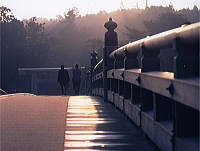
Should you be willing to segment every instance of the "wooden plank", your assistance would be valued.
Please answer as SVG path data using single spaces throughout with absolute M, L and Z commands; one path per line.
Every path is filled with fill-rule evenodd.
M 119 80 L 123 80 L 123 78 L 122 74 L 123 74 L 125 70 L 123 69 L 115 69 L 114 72 L 114 78 Z
M 120 111 L 113 107 L 111 103 L 104 102 L 101 98 L 97 97 L 81 96 L 76 97 L 70 97 L 69 101 L 68 110 L 66 120 L 65 143 L 64 141 L 65 150 L 100 150 L 108 150 L 106 151 L 113 150 L 130 151 L 134 150 L 143 151 L 159 151 L 155 146 L 142 136 L 138 130 Z
M 140 69 L 132 69 L 130 70 L 126 70 L 124 73 L 124 81 L 131 83 L 138 86 L 140 85 L 138 81 L 139 80 L 137 80 L 140 75 L 141 71 Z
M 64 150 L 63 141 L 64 143 L 65 120 L 66 112 L 68 97 L 64 96 L 39 96 L 31 95 L 15 94 L 17 95 L 12 95 L 0 97 L 0 122 L 1 126 L 0 133 L 1 137 L 0 138 L 0 150 L 3 151 L 62 151 Z
M 114 69 L 110 70 L 107 72 L 107 77 L 109 78 L 113 78 L 114 76 Z

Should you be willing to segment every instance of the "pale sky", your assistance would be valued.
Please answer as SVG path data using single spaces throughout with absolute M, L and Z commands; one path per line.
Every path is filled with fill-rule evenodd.
M 54 18 L 58 15 L 63 15 L 63 13 L 74 7 L 78 8 L 81 15 L 83 15 L 91 13 L 96 13 L 102 10 L 109 11 L 111 11 L 116 10 L 120 8 L 120 2 L 123 1 L 124 6 L 125 8 L 129 8 L 136 7 L 137 3 L 138 3 L 139 8 L 144 8 L 145 4 L 145 0 L 4 0 L 0 0 L 0 5 L 3 5 L 9 7 L 17 18 L 19 19 L 24 18 L 29 18 L 34 16 L 39 17 Z M 193 8 L 194 4 L 195 6 L 196 4 L 199 9 L 200 4 L 199 0 L 148 0 L 148 4 L 151 5 L 161 5 L 165 6 L 170 4 L 171 1 L 171 3 L 176 8 L 174 9 L 189 8 Z

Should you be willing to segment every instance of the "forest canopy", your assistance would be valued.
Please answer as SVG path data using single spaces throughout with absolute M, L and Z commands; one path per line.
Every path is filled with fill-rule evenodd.
M 144 9 L 138 9 L 134 8 L 117 10 L 109 13 L 102 11 L 96 14 L 90 14 L 83 16 L 79 15 L 79 10 L 75 7 L 67 11 L 63 14 L 58 15 L 56 19 L 37 18 L 33 16 L 33 18 L 21 20 L 17 19 L 10 9 L 0 5 L 1 48 L 1 60 L 2 70 L 4 75 L 3 79 L 6 75 L 8 81 L 17 80 L 12 75 L 17 72 L 17 68 L 28 67 L 58 67 L 62 64 L 69 67 L 78 62 L 81 66 L 85 66 L 89 65 L 90 59 L 90 51 L 94 50 L 98 52 L 99 58 L 101 58 L 103 45 L 104 35 L 106 30 L 103 26 L 110 16 L 114 21 L 118 23 L 118 27 L 116 31 L 118 32 L 120 46 L 125 44 L 145 37 L 151 35 L 174 28 L 178 27 L 188 22 L 193 23 L 199 21 L 199 10 L 196 5 L 191 9 L 187 9 L 175 10 L 172 5 L 164 7 L 162 6 L 154 6 Z

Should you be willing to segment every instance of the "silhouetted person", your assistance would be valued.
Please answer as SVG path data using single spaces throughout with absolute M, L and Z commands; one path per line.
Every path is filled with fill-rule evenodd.
M 81 81 L 81 71 L 78 67 L 78 63 L 77 65 L 76 63 L 75 68 L 73 71 L 73 78 L 72 76 L 73 88 L 76 96 L 77 95 L 79 94 L 80 85 Z
M 68 88 L 69 84 L 69 79 L 70 81 L 68 71 L 64 69 L 64 65 L 61 65 L 61 68 L 58 73 L 58 77 L 57 81 L 60 85 L 61 87 L 62 95 L 66 94 L 66 89 Z

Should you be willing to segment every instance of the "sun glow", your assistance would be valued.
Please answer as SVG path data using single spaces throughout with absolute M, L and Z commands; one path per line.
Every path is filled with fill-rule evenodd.
M 78 8 L 79 10 L 80 15 L 84 15 L 92 13 L 96 13 L 104 10 L 109 12 L 120 8 L 120 0 L 106 0 L 108 1 L 100 0 L 56 0 L 58 1 L 53 0 L 49 1 L 45 0 L 11 0 L 3 0 L 1 3 L 5 6 L 9 7 L 17 17 L 22 18 L 29 18 L 35 16 L 39 17 L 54 18 L 58 15 L 62 15 L 65 12 L 74 7 Z
M 65 12 L 74 7 L 78 8 L 79 12 L 80 15 L 84 15 L 92 13 L 97 13 L 100 11 L 106 11 L 108 12 L 120 9 L 121 8 L 135 8 L 133 7 L 144 8 L 145 6 L 145 0 L 0 0 L 0 5 L 3 5 L 11 9 L 13 13 L 16 17 L 20 19 L 23 18 L 28 18 L 36 16 L 37 17 L 56 18 L 57 15 L 61 15 Z M 179 9 L 181 8 L 185 8 L 192 7 L 195 5 L 199 6 L 199 5 L 196 0 L 185 0 L 184 2 L 180 0 L 168 0 L 164 1 L 160 0 L 148 0 L 148 5 L 162 5 L 167 6 L 165 5 L 173 4 L 175 8 Z

